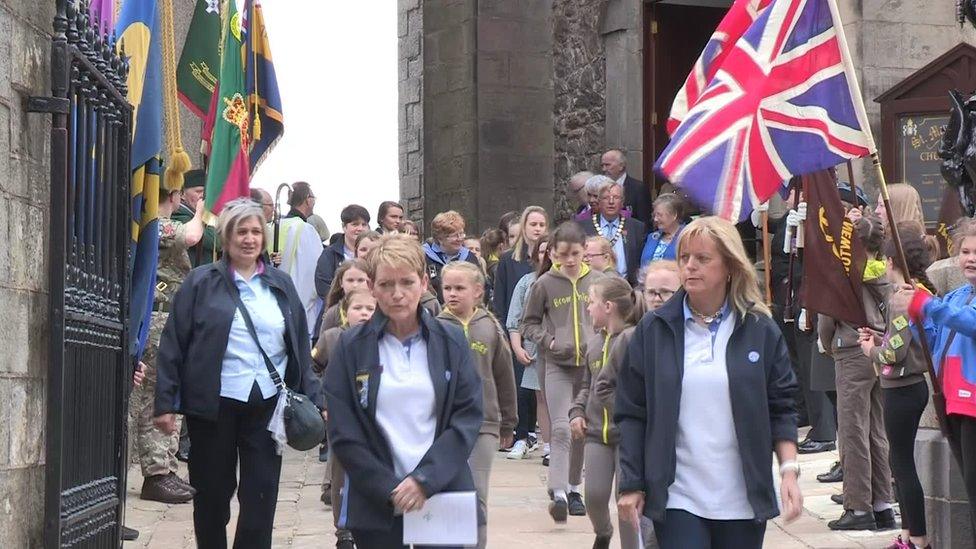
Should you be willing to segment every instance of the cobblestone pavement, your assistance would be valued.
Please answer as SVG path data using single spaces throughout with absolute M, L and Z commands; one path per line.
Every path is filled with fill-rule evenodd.
M 555 526 L 546 512 L 547 497 L 545 490 L 546 468 L 542 467 L 539 453 L 533 454 L 531 460 L 513 461 L 504 459 L 504 454 L 498 453 L 493 467 L 489 514 L 489 547 L 562 548 L 589 548 L 593 539 L 589 522 L 585 517 L 571 517 L 566 526 Z M 806 509 L 802 517 L 788 526 L 777 520 L 769 522 L 764 546 L 771 549 L 828 548 L 883 548 L 894 536 L 896 531 L 839 533 L 828 530 L 826 522 L 840 516 L 841 507 L 830 502 L 829 495 L 840 492 L 840 484 L 820 484 L 814 476 L 827 470 L 836 458 L 836 452 L 801 456 L 803 471 L 801 483 Z M 289 452 L 284 459 L 274 533 L 274 547 L 325 548 L 334 546 L 332 515 L 319 500 L 324 464 L 319 462 L 315 451 L 306 453 Z M 170 505 L 139 500 L 142 479 L 137 466 L 129 470 L 126 524 L 141 531 L 140 538 L 127 547 L 171 548 L 194 547 L 191 505 Z M 228 531 L 231 539 L 237 518 L 236 499 L 232 504 L 232 516 Z M 612 547 L 619 548 L 615 537 Z

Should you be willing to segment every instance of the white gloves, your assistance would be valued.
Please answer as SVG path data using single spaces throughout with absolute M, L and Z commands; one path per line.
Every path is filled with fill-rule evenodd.
M 800 202 L 798 205 L 796 210 L 790 210 L 787 216 L 787 225 L 790 227 L 797 227 L 801 225 L 803 221 L 805 221 L 807 217 L 807 202 Z
M 761 203 L 755 207 L 751 214 L 751 221 L 755 228 L 762 228 L 762 212 L 768 212 L 769 206 L 768 201 Z
M 798 202 L 797 208 L 788 212 L 786 221 L 787 225 L 784 242 L 783 252 L 789 255 L 792 251 L 794 232 L 797 237 L 796 248 L 803 247 L 802 240 L 802 226 L 807 216 L 807 202 Z

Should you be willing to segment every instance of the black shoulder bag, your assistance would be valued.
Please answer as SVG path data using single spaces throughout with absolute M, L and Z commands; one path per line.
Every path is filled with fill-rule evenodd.
M 228 288 L 237 308 L 240 312 L 251 336 L 260 351 L 272 381 L 285 398 L 284 419 L 286 436 L 288 445 L 299 451 L 306 451 L 316 447 L 325 439 L 326 430 L 325 423 L 320 410 L 307 396 L 289 389 L 284 383 L 273 364 L 261 345 L 248 310 L 241 300 L 238 289 L 225 277 Z

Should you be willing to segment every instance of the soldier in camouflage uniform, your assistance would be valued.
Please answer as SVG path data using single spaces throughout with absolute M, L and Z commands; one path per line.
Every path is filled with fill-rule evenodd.
M 201 206 L 187 224 L 170 219 L 171 212 L 179 205 L 179 192 L 162 190 L 160 199 L 159 240 L 159 255 L 157 271 L 157 283 L 150 326 L 145 350 L 141 364 L 145 377 L 141 385 L 134 389 L 130 398 L 130 431 L 135 431 L 129 439 L 133 441 L 145 481 L 141 493 L 142 499 L 173 503 L 189 502 L 195 493 L 194 489 L 177 475 L 178 465 L 176 457 L 179 441 L 178 434 L 168 435 L 163 433 L 153 425 L 153 409 L 156 380 L 156 359 L 160 337 L 169 315 L 169 304 L 191 267 L 187 248 L 200 240 L 203 232 L 202 215 L 203 210 Z
M 205 174 L 204 170 L 191 170 L 185 174 L 182 201 L 178 203 L 171 216 L 173 220 L 186 224 L 192 221 L 198 203 L 204 201 Z M 218 240 L 215 227 L 205 224 L 202 238 L 195 243 L 187 247 L 191 265 L 195 268 L 202 265 L 211 263 L 217 259 L 220 253 Z

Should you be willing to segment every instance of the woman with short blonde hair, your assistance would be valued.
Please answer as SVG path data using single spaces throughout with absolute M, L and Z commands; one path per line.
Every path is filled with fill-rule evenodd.
M 426 267 L 431 287 L 439 302 L 443 304 L 443 297 L 441 285 L 441 272 L 444 266 L 454 261 L 466 261 L 480 268 L 481 264 L 479 258 L 467 248 L 463 246 L 465 225 L 464 218 L 457 212 L 453 210 L 439 213 L 431 221 L 432 241 L 423 244 L 423 249 L 426 259 Z
M 424 256 L 419 245 L 409 236 L 384 235 L 366 258 L 370 286 L 378 308 L 369 321 L 343 334 L 330 357 L 323 384 L 329 417 L 328 434 L 332 450 L 347 472 L 347 483 L 337 504 L 342 510 L 338 527 L 352 531 L 356 546 L 362 549 L 403 548 L 403 513 L 420 510 L 428 498 L 442 492 L 474 491 L 475 487 L 468 461 L 483 422 L 482 393 L 478 371 L 463 331 L 421 312 L 420 300 L 428 284 Z
M 620 432 L 619 455 L 620 467 L 618 508 L 620 515 L 637 524 L 641 515 L 651 518 L 661 549 L 710 546 L 761 549 L 767 521 L 779 514 L 772 474 L 772 453 L 778 457 L 785 519 L 790 522 L 802 512 L 796 456 L 797 422 L 793 397 L 797 387 L 783 335 L 760 297 L 756 277 L 735 226 L 717 217 L 702 217 L 687 225 L 678 242 L 678 268 L 682 287 L 672 298 L 640 321 L 628 346 L 627 357 L 618 377 L 614 417 Z

